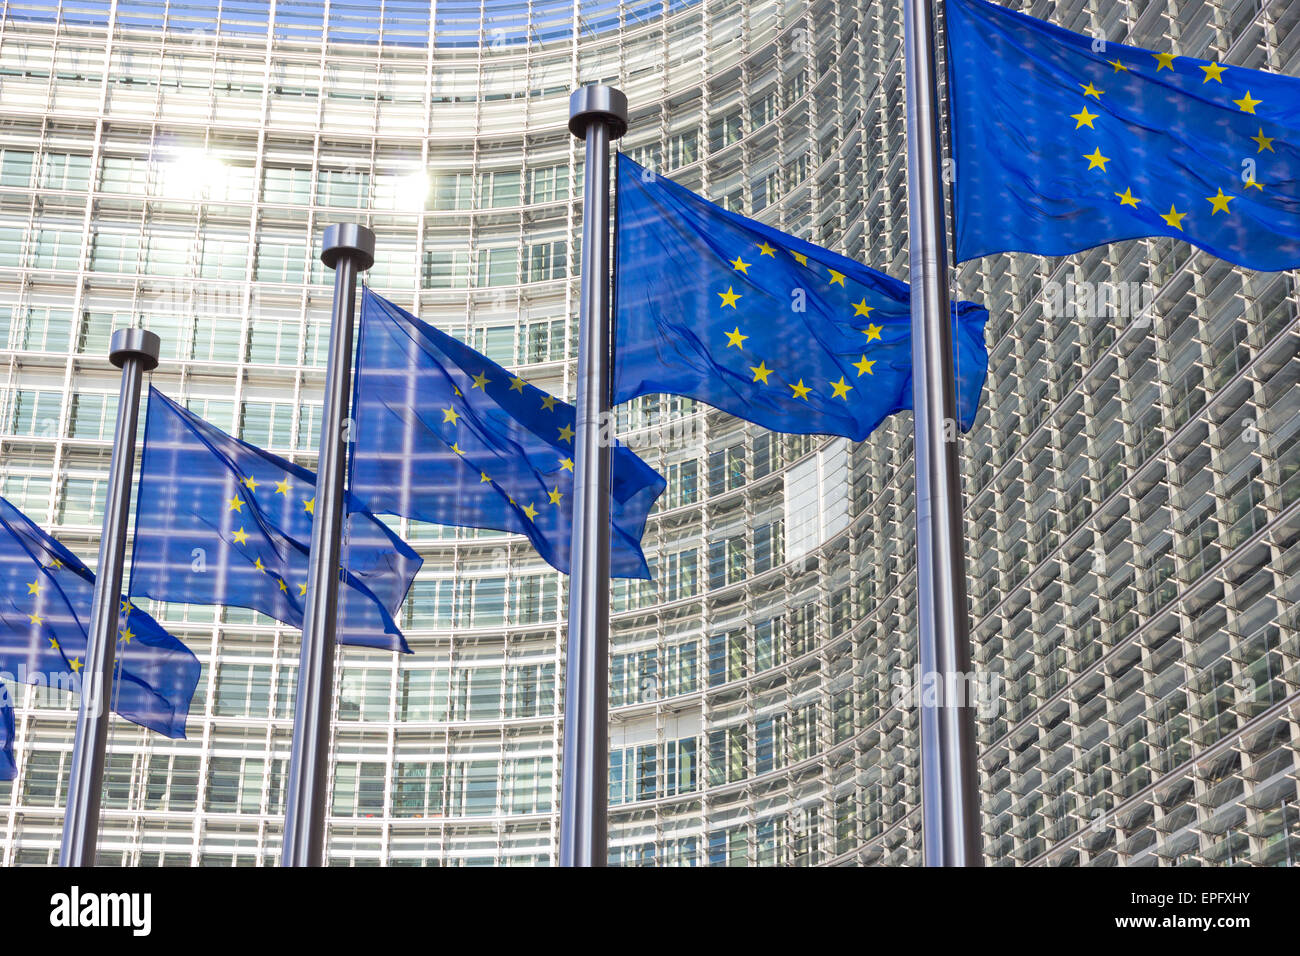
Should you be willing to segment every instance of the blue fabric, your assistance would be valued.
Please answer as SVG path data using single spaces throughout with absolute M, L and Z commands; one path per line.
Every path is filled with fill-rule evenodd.
M 540 390 L 469 347 L 368 290 L 364 293 L 353 410 L 355 439 L 350 488 L 361 505 L 379 513 L 389 513 L 444 524 L 525 534 L 550 565 L 568 574 L 572 532 L 575 409 Z M 611 574 L 621 577 L 650 577 L 640 541 L 649 511 L 666 486 L 665 480 L 626 447 L 616 446 L 612 455 Z
M 618 404 L 649 393 L 685 395 L 775 431 L 839 435 L 862 440 L 890 414 L 912 408 L 910 299 L 907 285 L 840 255 L 728 211 L 618 155 L 616 317 L 613 400 Z M 989 363 L 983 335 L 988 311 L 971 302 L 954 305 L 954 357 L 961 427 L 966 431 L 973 425 Z
M 957 260 L 1010 251 L 1062 256 L 1107 242 L 1162 235 L 1185 240 L 1223 259 L 1257 270 L 1283 270 L 1300 264 L 1300 79 L 1095 40 L 981 0 L 946 0 L 950 109 L 955 165 Z
M 85 656 L 95 577 L 75 555 L 36 525 L 9 502 L 0 497 L 0 672 L 7 689 L 10 682 L 79 688 Z M 119 608 L 117 664 L 112 700 L 113 711 L 130 720 L 172 738 L 184 738 L 187 713 L 199 678 L 200 664 L 194 654 L 149 616 L 123 599 Z
M 151 388 L 139 484 L 132 592 L 163 601 L 248 607 L 292 626 L 303 626 L 316 481 L 315 473 L 232 437 Z M 341 555 L 345 576 L 339 599 L 337 639 L 343 644 L 410 651 L 394 618 L 423 559 L 374 516 L 349 507 Z
M 15 721 L 12 706 L 7 700 L 0 707 L 0 780 L 14 780 L 17 774 L 16 763 L 13 752 L 13 743 L 15 735 Z M 8 694 L 8 687 L 0 687 L 0 693 Z

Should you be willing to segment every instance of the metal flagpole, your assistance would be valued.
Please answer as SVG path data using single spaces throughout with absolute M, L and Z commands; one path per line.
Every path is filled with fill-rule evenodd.
M 606 85 L 587 85 L 571 94 L 569 129 L 575 137 L 586 140 L 576 425 L 574 529 L 571 562 L 560 823 L 560 866 L 604 866 L 607 858 L 608 646 L 610 531 L 611 433 L 606 430 L 610 404 L 610 142 L 627 131 L 627 99 L 621 91 Z
M 70 773 L 70 782 L 60 852 L 60 867 L 95 865 L 111 692 L 114 672 L 131 486 L 134 469 L 135 444 L 143 373 L 157 368 L 160 348 L 159 336 L 142 328 L 118 329 L 111 337 L 109 359 L 122 373 L 109 479 L 89 625 L 78 716 Z
M 958 434 L 940 149 L 933 4 L 928 0 L 904 0 L 911 300 L 912 317 L 919 654 L 921 679 L 915 690 L 921 725 L 924 862 L 929 866 L 982 866 L 975 746 L 975 710 L 969 698 L 971 665 L 961 501 L 956 442 Z M 938 698 L 928 699 L 929 681 L 937 681 Z
M 342 530 L 344 525 L 344 485 L 347 437 L 344 424 L 348 413 L 357 276 L 374 263 L 375 235 L 369 228 L 351 223 L 330 225 L 325 232 L 320 260 L 335 271 L 332 316 L 309 563 L 307 602 L 304 615 L 281 866 L 321 866 L 323 859 L 328 790 L 328 763 Z

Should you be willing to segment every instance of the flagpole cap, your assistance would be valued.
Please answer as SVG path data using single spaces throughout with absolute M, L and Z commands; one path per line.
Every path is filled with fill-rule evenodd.
M 354 223 L 339 223 L 328 226 L 324 232 L 320 259 L 328 268 L 335 269 L 340 258 L 345 256 L 356 258 L 358 271 L 368 270 L 373 264 L 376 244 L 375 235 L 368 227 Z
M 114 366 L 121 368 L 131 359 L 138 359 L 142 366 L 143 371 L 151 371 L 159 365 L 160 339 L 158 335 L 148 330 L 140 328 L 122 328 L 113 332 L 110 342 L 109 359 Z
M 587 129 L 593 122 L 605 122 L 610 128 L 610 139 L 616 139 L 624 135 L 628 128 L 628 105 L 626 95 L 621 91 L 606 84 L 592 84 L 579 87 L 572 92 L 570 100 L 570 116 L 568 126 L 571 134 L 580 139 L 585 139 Z

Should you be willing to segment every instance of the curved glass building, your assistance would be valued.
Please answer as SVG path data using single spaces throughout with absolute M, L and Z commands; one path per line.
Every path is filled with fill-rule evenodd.
M 386 0 L 370 3 L 7 0 L 0 40 L 0 492 L 88 559 L 95 553 L 119 379 L 105 359 L 109 330 L 135 322 L 161 334 L 165 353 L 152 382 L 226 431 L 314 467 L 332 278 L 315 257 L 326 224 L 362 220 L 379 236 L 370 286 L 554 393 L 573 399 L 582 151 L 566 129 L 569 90 L 596 80 L 623 88 L 632 106 L 626 153 L 712 199 L 905 279 L 908 270 L 901 4 L 863 0 Z M 1054 865 L 1292 864 L 1300 855 L 1300 299 L 1296 273 L 1250 273 L 1162 238 L 1109 245 L 1067 258 L 995 257 L 962 265 L 954 291 L 989 305 L 990 376 L 976 429 L 962 439 L 975 665 L 995 693 L 978 737 L 987 863 Z M 610 862 L 653 865 L 910 864 L 920 861 L 918 715 L 906 700 L 916 665 L 911 418 L 897 415 L 865 442 L 777 435 L 666 396 L 620 408 L 620 434 L 669 480 L 645 541 L 656 579 L 615 584 L 611 641 Z M 336 689 L 329 858 L 336 866 L 546 864 L 555 862 L 566 583 L 518 537 L 394 521 L 427 561 L 403 612 L 411 657 L 342 649 Z M 154 604 L 151 610 L 205 662 L 185 742 L 114 721 L 100 850 L 105 864 L 264 865 L 278 862 L 299 633 L 249 611 Z M 1294 74 L 1300 71 L 1300 6 L 1243 2 L 1036 0 L 1018 7 L 1096 37 Z M 19 779 L 0 785 L 3 864 L 47 864 L 57 857 L 76 708 L 65 698 L 22 686 L 17 693 Z

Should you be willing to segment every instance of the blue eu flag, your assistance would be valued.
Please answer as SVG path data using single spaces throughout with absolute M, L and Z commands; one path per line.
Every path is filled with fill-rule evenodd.
M 141 467 L 133 557 L 133 591 L 157 600 L 251 608 L 292 626 L 302 627 L 308 584 L 308 560 L 315 503 L 316 474 L 230 436 L 151 388 Z M 394 618 L 423 559 L 373 515 L 353 509 L 347 519 L 342 547 L 343 585 L 339 598 L 337 640 L 345 644 L 409 651 Z
M 77 557 L 8 502 L 0 497 L 0 677 L 4 681 L 80 690 L 95 577 Z M 110 702 L 114 711 L 130 720 L 169 737 L 184 738 L 186 716 L 201 672 L 197 657 L 142 610 L 122 598 L 119 606 L 115 679 Z M 8 729 L 0 732 L 12 736 L 12 712 L 6 717 Z
M 10 702 L 6 699 L 0 706 L 0 780 L 13 780 L 16 776 L 16 764 L 13 752 L 13 744 L 15 732 L 15 723 L 13 710 Z M 7 687 L 0 687 L 0 694 L 8 694 Z
M 451 525 L 499 530 L 526 535 L 546 562 L 568 574 L 572 532 L 575 409 L 535 387 L 469 347 L 367 290 L 363 299 L 353 411 L 355 440 L 350 487 L 359 502 L 370 510 Z M 665 480 L 626 447 L 616 447 L 612 457 L 611 574 L 623 577 L 650 577 L 640 543 L 649 511 L 665 487 Z
M 724 209 L 618 155 L 616 310 L 614 401 L 618 404 L 649 393 L 685 395 L 777 432 L 829 434 L 862 440 L 892 413 L 912 408 L 910 291 L 905 284 L 847 258 Z M 983 339 L 987 311 L 971 302 L 954 305 L 954 353 L 960 423 L 966 431 L 974 422 L 989 360 Z
M 1010 250 L 1060 256 L 1110 242 L 1153 235 L 1181 238 L 1227 261 L 1258 270 L 1282 270 L 1300 265 L 1300 79 L 1161 52 L 1153 52 L 1078 34 L 981 0 L 948 0 L 946 7 L 949 83 L 954 156 L 958 261 Z

